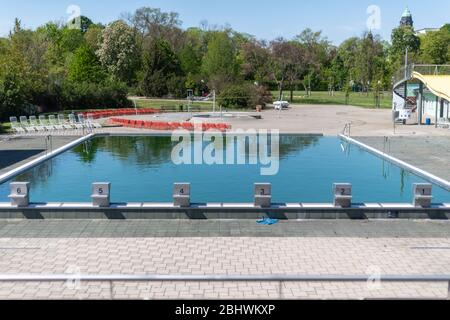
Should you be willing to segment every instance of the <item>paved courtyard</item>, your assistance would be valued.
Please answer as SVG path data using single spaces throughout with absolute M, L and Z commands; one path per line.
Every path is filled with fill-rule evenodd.
M 373 274 L 396 275 L 437 275 L 450 274 L 450 222 L 378 221 L 332 221 L 282 222 L 274 227 L 259 226 L 253 221 L 193 221 L 189 222 L 169 221 L 3 221 L 0 227 L 0 269 L 2 274 L 138 274 L 207 275 L 369 275 Z M 70 281 L 66 283 L 0 283 L 0 298 L 75 299 L 247 299 L 349 299 L 394 298 L 423 298 L 446 299 L 448 294 L 448 283 L 390 283 L 372 284 L 352 282 L 344 283 L 316 282 L 297 283 L 259 282 L 150 282 L 99 282 L 93 283 Z M 204 236 L 199 230 L 216 230 L 209 236 Z M 260 228 L 258 236 L 251 232 Z
M 351 130 L 353 136 L 403 136 L 407 135 L 412 136 L 443 136 L 450 137 L 450 129 L 437 129 L 433 126 L 428 126 L 406 125 L 396 124 L 394 130 L 394 125 L 392 119 L 392 110 L 388 109 L 369 109 L 351 106 L 339 105 L 292 105 L 290 109 L 279 111 L 271 109 L 266 109 L 261 113 L 262 119 L 258 120 L 249 117 L 239 118 L 224 118 L 222 121 L 220 118 L 204 119 L 202 120 L 208 122 L 225 122 L 231 124 L 233 129 L 278 129 L 283 133 L 304 133 L 309 134 L 314 133 L 323 134 L 327 136 L 335 136 L 343 130 L 346 124 L 352 123 Z M 189 120 L 191 115 L 187 114 L 183 117 L 178 114 L 168 114 L 170 115 L 144 116 L 129 116 L 125 118 L 134 119 L 143 119 L 152 121 L 182 121 Z

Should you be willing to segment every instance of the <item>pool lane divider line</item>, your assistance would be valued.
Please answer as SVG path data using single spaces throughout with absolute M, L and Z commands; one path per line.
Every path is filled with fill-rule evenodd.
M 91 139 L 97 135 L 91 132 L 91 134 L 84 136 L 65 145 L 51 152 L 37 158 L 0 176 L 0 184 L 2 184 L 9 180 L 26 171 L 39 165 L 44 162 L 49 160 L 74 147 L 86 141 Z
M 406 162 L 396 158 L 379 150 L 365 144 L 357 140 L 344 135 L 340 133 L 339 137 L 344 140 L 357 146 L 373 154 L 398 166 L 415 174 L 420 177 L 433 183 L 449 191 L 450 191 L 450 182 L 419 168 L 412 165 Z

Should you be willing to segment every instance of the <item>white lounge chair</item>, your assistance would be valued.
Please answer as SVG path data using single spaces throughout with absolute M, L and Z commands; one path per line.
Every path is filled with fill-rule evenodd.
M 45 115 L 40 115 L 39 117 L 39 121 L 40 125 L 44 127 L 47 131 L 53 131 L 58 129 L 48 121 Z
M 78 123 L 82 125 L 84 129 L 85 128 L 91 128 L 90 124 L 85 120 L 87 119 L 85 119 L 83 114 L 78 114 L 77 119 L 78 117 Z
M 274 109 L 276 110 L 280 110 L 289 108 L 289 102 L 285 101 L 276 101 L 272 104 L 274 105 Z
M 61 126 L 62 129 L 71 130 L 75 128 L 67 122 L 65 118 L 64 114 L 58 114 L 58 125 Z
M 88 118 L 87 122 L 94 128 L 100 129 L 101 127 L 102 129 L 102 125 L 94 120 L 93 116 L 94 115 L 90 114 L 86 117 Z
M 29 119 L 29 121 L 32 127 L 33 127 L 39 132 L 45 132 L 46 130 L 46 128 L 38 123 L 37 118 L 36 116 L 30 116 Z
M 55 116 L 56 115 L 49 115 L 48 119 L 48 123 L 52 128 L 53 126 L 53 130 L 62 131 L 64 131 L 64 127 L 60 125 L 59 124 Z
M 18 122 L 17 117 L 10 117 L 10 119 L 11 127 L 15 134 L 16 133 L 20 134 L 24 134 L 26 133 L 25 129 L 21 127 L 21 126 Z
M 74 114 L 69 114 L 69 121 L 71 125 L 77 129 L 83 129 L 84 127 L 81 123 L 77 122 L 76 118 Z
M 20 123 L 21 125 L 27 133 L 36 133 L 37 129 L 32 126 L 31 125 L 28 121 L 28 118 L 25 116 L 20 116 Z

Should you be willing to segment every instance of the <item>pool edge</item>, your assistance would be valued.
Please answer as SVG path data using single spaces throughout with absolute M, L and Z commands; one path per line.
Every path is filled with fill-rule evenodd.
M 448 191 L 450 191 L 450 182 L 446 180 L 428 172 L 419 168 L 399 159 L 361 142 L 348 136 L 342 134 L 338 134 L 340 138 L 363 149 L 368 152 L 369 152 L 406 170 L 434 184 L 439 186 Z
M 82 143 L 95 137 L 98 134 L 91 133 L 73 141 L 53 151 L 28 162 L 18 167 L 11 170 L 0 176 L 0 185 L 6 182 L 20 174 L 41 164 L 44 162 L 49 160 Z

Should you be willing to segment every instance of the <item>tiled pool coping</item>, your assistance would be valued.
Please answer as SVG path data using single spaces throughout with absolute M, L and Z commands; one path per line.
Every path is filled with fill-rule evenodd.
M 349 208 L 339 208 L 329 204 L 275 204 L 268 208 L 255 207 L 252 203 L 230 204 L 193 204 L 187 208 L 176 207 L 171 203 L 116 203 L 107 208 L 94 207 L 91 203 L 51 203 L 33 204 L 25 208 L 12 207 L 9 203 L 0 203 L 0 219 L 258 219 L 266 217 L 286 220 L 307 219 L 431 219 L 450 220 L 450 203 L 434 205 L 430 208 L 418 208 L 408 204 L 385 204 L 381 203 L 363 204 L 356 204 Z
M 253 203 L 217 203 L 193 204 L 187 208 L 176 207 L 171 203 L 116 203 L 107 208 L 94 207 L 91 203 L 76 203 L 63 202 L 59 203 L 36 203 L 24 208 L 13 207 L 10 203 L 0 203 L 0 219 L 140 219 L 258 219 L 266 216 L 281 219 L 390 219 L 394 218 L 407 219 L 450 219 L 450 204 L 435 204 L 430 208 L 418 208 L 406 203 L 375 203 L 353 204 L 351 208 L 339 208 L 327 203 L 292 203 L 274 204 L 269 208 L 255 207 Z M 349 137 L 339 134 L 340 138 L 420 176 L 450 191 L 450 182 L 440 178 Z M 92 133 L 74 141 L 62 147 L 12 170 L 5 174 L 0 176 L 0 184 L 5 182 L 17 175 L 68 150 L 81 143 L 90 139 L 101 136 L 113 136 L 117 134 L 101 134 Z M 144 134 L 148 136 L 167 136 L 167 132 L 166 133 Z

